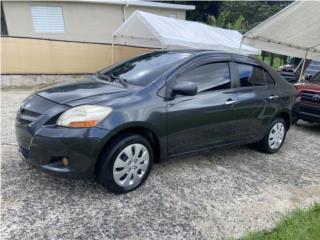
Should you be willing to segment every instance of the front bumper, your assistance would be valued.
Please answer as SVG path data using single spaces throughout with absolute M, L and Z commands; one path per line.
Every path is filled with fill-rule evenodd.
M 304 103 L 305 102 L 300 102 L 299 104 L 298 102 L 294 108 L 294 116 L 295 120 L 301 119 L 307 121 L 312 122 L 316 122 L 320 123 L 320 105 Z
M 110 131 L 99 128 L 70 128 L 54 126 L 43 126 L 33 134 L 26 128 L 16 125 L 16 135 L 18 143 L 18 150 L 21 157 L 31 165 L 44 172 L 62 177 L 83 179 L 92 178 L 94 175 L 96 162 L 103 147 L 106 139 Z M 63 158 L 69 158 L 69 163 L 66 167 L 62 162 Z

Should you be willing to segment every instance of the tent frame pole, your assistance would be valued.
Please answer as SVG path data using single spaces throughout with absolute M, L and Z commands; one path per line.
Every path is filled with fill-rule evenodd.
M 114 39 L 115 37 L 116 36 L 112 35 L 112 44 L 111 59 L 111 64 L 115 63 L 114 62 Z
M 301 82 L 302 80 L 304 70 L 307 56 L 308 55 L 308 51 L 307 49 L 305 56 L 303 60 L 303 64 L 301 70 L 298 82 Z
M 240 43 L 239 49 L 239 53 L 241 53 L 241 51 L 243 43 L 244 37 L 242 37 Z

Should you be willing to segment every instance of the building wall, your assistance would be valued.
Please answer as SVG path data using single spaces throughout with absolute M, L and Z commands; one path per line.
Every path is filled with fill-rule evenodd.
M 124 22 L 123 6 L 119 5 L 92 3 L 51 2 L 3 2 L 4 9 L 9 36 L 18 36 L 36 38 L 43 38 L 63 40 L 102 43 L 111 43 L 112 33 Z M 62 6 L 65 26 L 65 33 L 35 33 L 33 28 L 31 12 L 31 6 Z M 137 9 L 165 16 L 176 16 L 181 19 L 185 19 L 185 10 L 178 10 L 154 8 L 144 7 L 128 6 L 125 11 L 128 18 Z
M 104 68 L 112 64 L 112 46 L 108 44 L 81 43 L 60 41 L 34 39 L 7 37 L 1 37 L 1 56 L 3 60 L 1 63 L 1 74 L 80 74 L 93 73 Z M 116 62 L 129 58 L 133 56 L 152 51 L 153 49 L 142 48 L 123 46 L 115 46 L 114 51 L 114 62 Z
M 74 74 L 93 73 L 100 69 L 107 67 L 111 64 L 111 49 L 112 33 L 121 25 L 124 20 L 124 13 L 122 5 L 103 4 L 95 3 L 53 2 L 37 1 L 10 2 L 4 1 L 3 5 L 9 37 L 2 37 L 1 56 L 3 60 L 1 63 L 1 74 Z M 65 33 L 36 33 L 33 28 L 31 9 L 32 6 L 58 6 L 63 8 L 63 12 L 65 29 Z M 185 10 L 178 10 L 142 7 L 129 6 L 125 8 L 127 18 L 137 9 L 165 16 L 175 16 L 181 19 L 185 19 Z M 119 46 L 115 46 L 114 57 L 115 55 L 115 62 L 145 52 L 151 51 L 151 49 L 143 48 Z

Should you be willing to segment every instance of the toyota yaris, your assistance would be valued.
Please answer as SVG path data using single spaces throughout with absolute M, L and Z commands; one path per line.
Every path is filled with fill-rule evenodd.
M 151 170 L 153 162 L 158 162 L 173 156 L 217 147 L 256 143 L 263 150 L 269 153 L 275 153 L 281 148 L 292 120 L 291 112 L 296 96 L 295 88 L 286 81 L 277 73 L 264 63 L 251 57 L 216 51 L 192 50 L 172 50 L 170 51 L 159 51 L 142 55 L 112 66 L 83 81 L 56 85 L 33 94 L 22 103 L 16 118 L 16 135 L 20 154 L 23 159 L 40 170 L 60 176 L 83 178 L 95 177 L 105 188 L 117 193 L 124 193 L 135 189 L 144 182 Z

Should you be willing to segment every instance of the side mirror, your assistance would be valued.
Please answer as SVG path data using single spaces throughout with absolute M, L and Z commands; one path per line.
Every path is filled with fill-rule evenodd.
M 172 96 L 179 95 L 189 96 L 193 96 L 197 94 L 198 90 L 198 85 L 192 82 L 179 82 L 173 87 L 172 92 Z
M 310 74 L 306 74 L 308 75 L 305 75 L 304 79 L 308 81 L 312 79 L 312 75 Z

